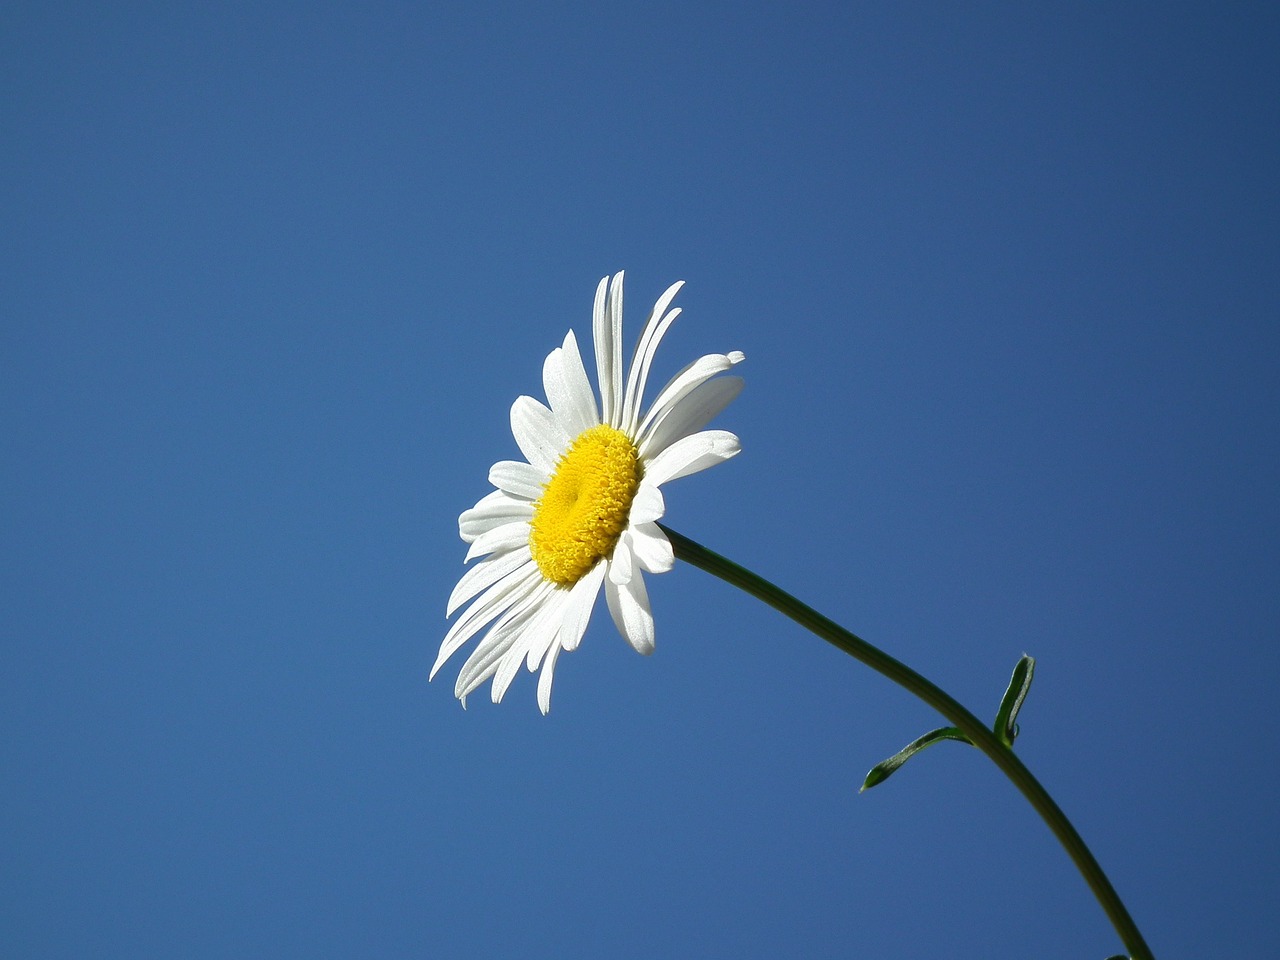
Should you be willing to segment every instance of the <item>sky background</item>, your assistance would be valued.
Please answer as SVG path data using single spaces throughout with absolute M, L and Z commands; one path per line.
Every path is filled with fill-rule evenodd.
M 982 755 L 940 744 L 869 794 L 856 793 L 867 768 L 941 721 L 909 695 L 746 596 L 686 565 L 650 581 L 658 650 L 642 659 L 619 637 L 601 603 L 580 650 L 559 660 L 551 715 L 538 714 L 533 677 L 523 673 L 498 708 L 479 692 L 465 713 L 451 695 L 460 657 L 429 685 L 449 592 L 464 569 L 456 516 L 487 492 L 489 465 L 516 455 L 507 413 L 517 394 L 541 395 L 541 361 L 571 326 L 585 342 L 598 278 L 627 270 L 627 344 L 666 285 L 688 280 L 654 382 L 704 353 L 744 350 L 746 390 L 716 424 L 741 435 L 741 457 L 666 488 L 670 525 L 786 587 L 991 717 L 1019 654 L 1039 661 L 1017 749 L 1087 838 L 1159 958 L 1280 954 L 1276 720 L 1280 609 L 1280 17 L 1272 4 L 828 4 L 12 3 L 0 13 L 0 948 L 4 958 L 158 957 L 1095 958 L 1122 946 L 1050 832 Z

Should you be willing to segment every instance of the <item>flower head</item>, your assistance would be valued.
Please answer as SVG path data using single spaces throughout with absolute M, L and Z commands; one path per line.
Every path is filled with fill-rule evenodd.
M 675 283 L 658 299 L 641 335 L 629 371 L 622 364 L 623 272 L 600 281 L 595 297 L 593 323 L 599 397 L 593 392 L 572 330 L 544 362 L 543 382 L 548 404 L 523 395 L 511 406 L 512 433 L 526 461 L 500 461 L 491 468 L 488 479 L 497 489 L 459 516 L 460 537 L 470 545 L 465 561 L 485 557 L 462 576 L 448 601 L 447 617 L 472 600 L 444 638 L 431 677 L 466 641 L 488 628 L 460 671 L 454 694 L 462 700 L 492 677 L 492 700 L 499 703 L 523 662 L 531 672 L 539 669 L 538 706 L 547 713 L 556 658 L 579 645 L 602 586 L 616 627 L 638 652 L 649 655 L 654 647 L 654 626 L 643 573 L 666 573 L 674 563 L 672 547 L 657 522 L 666 512 L 661 485 L 727 460 L 739 452 L 738 437 L 726 431 L 702 429 L 741 392 L 741 378 L 717 376 L 745 359 L 740 351 L 703 356 L 675 375 L 644 412 L 641 404 L 651 364 L 659 342 L 681 311 L 669 307 L 684 283 Z

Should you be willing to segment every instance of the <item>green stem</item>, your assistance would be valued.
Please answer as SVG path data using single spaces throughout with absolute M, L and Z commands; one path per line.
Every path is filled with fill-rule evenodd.
M 958 701 L 917 672 L 825 617 L 775 585 L 663 525 L 677 557 L 757 597 L 838 648 L 907 689 L 946 717 L 998 766 L 1038 812 L 1063 845 L 1111 921 L 1133 960 L 1153 960 L 1152 954 L 1129 913 L 1091 851 L 1054 800 L 1010 748 Z

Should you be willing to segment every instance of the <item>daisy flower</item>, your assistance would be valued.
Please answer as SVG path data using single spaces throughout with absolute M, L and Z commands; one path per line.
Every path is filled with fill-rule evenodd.
M 654 625 L 643 573 L 666 573 L 675 562 L 671 544 L 657 523 L 666 510 L 661 485 L 725 461 L 740 452 L 738 437 L 724 430 L 702 430 L 742 390 L 741 378 L 717 376 L 745 359 L 740 351 L 703 356 L 676 374 L 644 412 L 641 405 L 650 367 L 659 342 L 681 311 L 669 308 L 684 282 L 673 284 L 657 301 L 640 338 L 629 371 L 622 364 L 623 272 L 600 281 L 593 306 L 594 349 L 600 397 L 592 389 L 572 329 L 543 364 L 543 384 L 548 404 L 523 395 L 511 407 L 511 428 L 525 461 L 500 461 L 488 472 L 496 489 L 458 517 L 460 537 L 470 544 L 465 561 L 484 558 L 463 575 L 449 598 L 446 617 L 473 600 L 445 636 L 430 676 L 475 635 L 488 628 L 462 667 L 454 691 L 465 707 L 466 697 L 492 677 L 492 701 L 500 702 L 523 662 L 531 672 L 541 669 L 536 696 L 542 713 L 548 712 L 554 669 L 559 654 L 578 647 L 602 587 L 616 627 L 636 651 L 647 655 L 654 649 Z

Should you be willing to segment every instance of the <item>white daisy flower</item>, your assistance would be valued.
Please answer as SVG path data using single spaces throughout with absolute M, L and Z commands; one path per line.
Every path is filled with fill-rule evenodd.
M 470 545 L 465 561 L 486 557 L 464 574 L 449 598 L 446 617 L 475 598 L 444 638 L 430 677 L 469 639 L 489 627 L 459 673 L 454 694 L 462 700 L 492 677 L 492 701 L 500 702 L 523 662 L 531 672 L 541 668 L 537 701 L 543 714 L 548 712 L 554 667 L 561 651 L 573 651 L 581 641 L 602 585 L 618 631 L 643 655 L 654 649 L 654 623 L 642 573 L 666 573 L 675 561 L 670 543 L 656 522 L 666 512 L 661 486 L 737 455 L 739 439 L 727 431 L 701 429 L 742 390 L 741 377 L 717 377 L 744 359 L 742 352 L 703 356 L 675 375 L 643 413 L 642 400 L 650 367 L 659 342 L 681 310 L 669 308 L 684 282 L 673 284 L 657 301 L 640 338 L 629 372 L 622 364 L 623 273 L 601 279 L 595 296 L 593 325 L 600 401 L 593 392 L 572 330 L 544 362 L 543 383 L 549 406 L 527 396 L 518 397 L 511 409 L 512 433 L 527 461 L 500 461 L 491 468 L 488 479 L 497 489 L 459 516 L 459 536 Z

